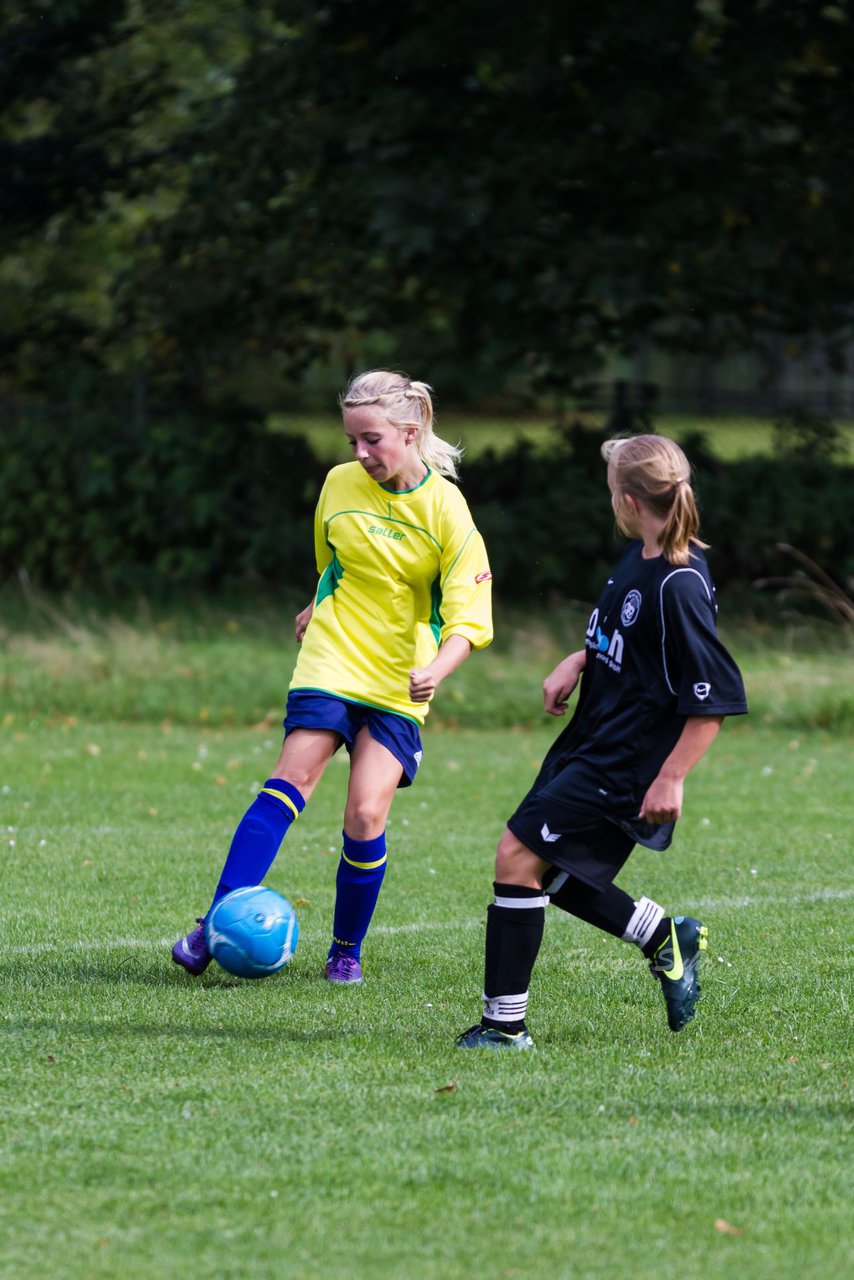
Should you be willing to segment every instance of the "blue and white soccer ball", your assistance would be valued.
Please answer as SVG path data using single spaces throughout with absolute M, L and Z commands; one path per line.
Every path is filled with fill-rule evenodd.
M 237 889 L 220 899 L 209 913 L 205 925 L 205 938 L 212 956 L 225 971 L 242 978 L 256 979 L 275 973 L 289 963 L 296 951 L 299 933 L 298 921 L 293 907 L 281 894 L 263 886 L 251 886 Z

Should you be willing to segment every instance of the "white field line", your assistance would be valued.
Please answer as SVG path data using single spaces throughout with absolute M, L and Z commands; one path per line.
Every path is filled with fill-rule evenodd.
M 37 942 L 26 944 L 0 944 L 0 956 L 49 954 L 55 952 L 80 952 L 122 950 L 157 950 L 172 946 L 175 937 L 154 939 L 124 937 L 113 938 L 79 939 L 55 942 Z M 778 905 L 793 907 L 826 901 L 845 901 L 854 897 L 854 889 L 837 889 L 826 888 L 803 894 L 763 896 L 749 895 L 721 898 L 702 898 L 691 901 L 691 909 L 696 911 L 731 910 Z M 377 926 L 370 931 L 384 936 L 454 930 L 474 929 L 484 924 L 484 916 L 472 919 L 460 920 L 450 925 L 446 922 L 418 922 L 397 926 Z M 323 930 L 304 930 L 306 937 L 326 935 Z

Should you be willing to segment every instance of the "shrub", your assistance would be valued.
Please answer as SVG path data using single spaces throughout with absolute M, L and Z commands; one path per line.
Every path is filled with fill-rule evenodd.
M 4 421 L 0 484 L 0 569 L 5 576 L 24 567 L 34 582 L 56 590 L 83 585 L 111 591 L 193 586 L 214 589 L 261 577 L 309 588 L 314 576 L 311 561 L 311 513 L 324 470 L 300 438 L 270 435 L 253 420 L 154 418 L 140 430 L 129 430 L 95 413 L 63 416 L 26 414 Z M 304 581 L 293 583 L 295 565 Z
M 308 593 L 313 587 L 312 512 L 326 468 L 302 438 L 269 434 L 258 421 L 226 413 L 206 421 L 156 414 L 140 428 L 130 428 L 100 414 L 19 414 L 4 421 L 0 471 L 0 572 L 5 577 L 23 568 L 40 588 L 156 592 L 175 588 L 226 589 L 251 581 Z M 559 433 L 545 456 L 524 441 L 505 453 L 488 453 L 464 465 L 463 489 L 488 548 L 498 591 L 508 601 L 540 606 L 556 598 L 592 602 L 619 550 L 599 451 L 604 434 L 575 425 Z M 854 574 L 854 552 L 849 535 L 853 468 L 833 461 L 831 450 L 804 445 L 806 427 L 781 436 L 774 457 L 721 462 L 700 436 L 685 442 L 693 466 L 711 565 L 718 586 L 747 590 L 756 579 L 774 577 L 788 570 L 778 544 L 790 544 L 842 584 Z

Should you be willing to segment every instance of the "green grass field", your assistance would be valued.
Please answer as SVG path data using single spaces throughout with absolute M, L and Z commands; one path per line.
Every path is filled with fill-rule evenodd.
M 688 784 L 686 812 L 669 855 L 637 851 L 620 880 L 627 890 L 703 916 L 711 934 L 698 1019 L 677 1037 L 667 1030 L 660 993 L 635 951 L 552 909 L 532 989 L 530 1022 L 538 1050 L 523 1056 L 454 1051 L 453 1035 L 478 1017 L 484 920 L 495 840 L 557 727 L 537 711 L 540 680 L 559 650 L 555 628 L 509 627 L 501 644 L 472 660 L 441 692 L 417 786 L 399 796 L 390 820 L 390 870 L 364 956 L 367 980 L 360 989 L 333 989 L 320 978 L 330 924 L 347 766 L 337 757 L 269 877 L 299 907 L 301 944 L 288 970 L 260 983 L 242 983 L 213 968 L 195 982 L 169 962 L 169 945 L 205 907 L 234 826 L 277 754 L 277 722 L 293 657 L 288 618 L 208 610 L 204 615 L 112 620 L 81 613 L 57 626 L 32 618 L 4 631 L 0 651 L 0 837 L 3 847 L 0 1272 L 5 1277 L 306 1277 L 466 1277 L 475 1269 L 506 1277 L 773 1278 L 825 1279 L 850 1271 L 850 1144 L 851 664 L 844 638 L 828 631 L 775 648 L 759 633 L 728 636 L 744 667 L 754 715 L 730 723 Z

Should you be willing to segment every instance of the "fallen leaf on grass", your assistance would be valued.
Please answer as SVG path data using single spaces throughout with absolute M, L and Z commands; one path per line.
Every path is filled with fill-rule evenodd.
M 719 1218 L 714 1221 L 714 1226 L 717 1231 L 721 1233 L 737 1236 L 742 1234 L 742 1229 L 736 1226 L 730 1224 L 723 1219 Z
M 295 899 L 293 903 L 294 906 L 304 906 L 311 905 L 311 901 L 308 899 L 300 897 Z
M 446 1085 L 433 1090 L 437 1093 L 447 1093 L 454 1092 L 456 1088 L 455 1081 L 451 1081 Z

